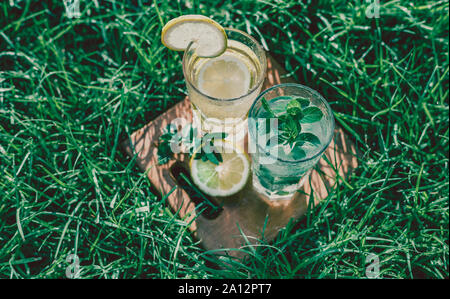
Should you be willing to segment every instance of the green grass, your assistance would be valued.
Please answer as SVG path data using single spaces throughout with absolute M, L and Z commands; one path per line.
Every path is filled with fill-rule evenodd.
M 366 18 L 366 1 L 292 1 L 288 0 L 222 1 L 181 0 L 177 1 L 80 1 L 82 17 L 78 19 L 67 19 L 62 1 L 1 1 L 0 13 L 0 278 L 64 278 L 69 253 L 80 257 L 81 277 L 124 278 L 247 278 L 365 278 L 367 255 L 376 254 L 380 260 L 381 278 L 448 278 L 449 256 L 449 115 L 449 78 L 449 1 L 382 1 L 379 18 Z M 334 193 L 302 218 L 284 228 L 274 242 L 253 248 L 243 248 L 251 254 L 247 260 L 234 262 L 225 271 L 217 267 L 218 262 L 189 233 L 186 222 L 171 211 L 165 199 L 157 196 L 145 174 L 120 150 L 120 141 L 183 98 L 186 92 L 181 67 L 181 54 L 165 49 L 160 42 L 161 26 L 174 16 L 196 12 L 213 17 L 218 23 L 247 31 L 268 48 L 294 79 L 317 90 L 328 99 L 335 113 L 336 122 L 351 136 L 361 154 L 358 167 L 347 185 L 339 185 Z M 149 206 L 148 213 L 136 214 L 136 208 Z

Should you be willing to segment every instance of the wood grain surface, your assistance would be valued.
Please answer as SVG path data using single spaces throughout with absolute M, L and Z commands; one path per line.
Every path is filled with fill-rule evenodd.
M 183 118 L 191 122 L 192 114 L 189 99 L 186 98 L 163 114 L 132 134 L 130 139 L 125 141 L 123 145 L 128 155 L 133 156 L 137 154 L 136 162 L 143 171 L 148 171 L 148 177 L 153 185 L 160 191 L 162 196 L 169 194 L 166 198 L 173 211 L 178 213 L 178 217 L 190 223 L 190 230 L 201 242 L 204 248 L 208 250 L 215 250 L 225 248 L 239 248 L 246 242 L 241 233 L 246 234 L 248 242 L 255 244 L 261 237 L 265 222 L 264 238 L 270 241 L 276 236 L 280 229 L 284 227 L 291 218 L 297 219 L 303 215 L 307 209 L 310 198 L 314 198 L 316 205 L 333 191 L 337 180 L 346 178 L 357 165 L 357 161 L 355 147 L 341 128 L 336 127 L 333 140 L 325 153 L 328 163 L 323 157 L 319 162 L 304 185 L 303 189 L 304 193 L 297 192 L 291 200 L 272 201 L 253 190 L 250 178 L 245 188 L 237 194 L 231 198 L 220 199 L 216 198 L 211 200 L 221 207 L 220 212 L 208 217 L 201 213 L 196 208 L 197 202 L 191 199 L 187 192 L 177 184 L 177 180 L 171 170 L 176 165 L 186 165 L 188 156 L 181 154 L 175 155 L 175 159 L 164 165 L 158 165 L 157 147 L 159 138 L 166 127 L 174 118 Z M 263 89 L 279 83 L 294 82 L 281 77 L 286 73 L 274 59 L 269 56 L 267 74 Z M 227 251 L 231 256 L 240 257 L 245 255 L 242 250 Z

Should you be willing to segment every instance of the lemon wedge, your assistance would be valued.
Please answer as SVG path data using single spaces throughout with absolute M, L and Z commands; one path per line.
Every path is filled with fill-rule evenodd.
M 205 62 L 200 71 L 198 77 L 198 86 L 201 91 L 206 94 L 213 97 L 230 99 L 231 98 L 236 98 L 246 94 L 250 88 L 251 75 L 248 67 L 239 59 L 230 55 L 222 55 L 222 56 L 211 59 Z M 230 88 L 231 85 L 234 88 Z
M 250 171 L 250 164 L 248 156 L 242 151 L 235 149 L 230 142 L 218 141 L 214 143 L 214 147 L 221 149 L 221 153 L 223 161 L 218 165 L 215 164 L 208 160 L 203 162 L 201 159 L 191 159 L 190 164 L 191 176 L 193 181 L 198 187 L 202 191 L 211 196 L 220 196 L 220 197 L 233 195 L 243 189 L 249 177 Z

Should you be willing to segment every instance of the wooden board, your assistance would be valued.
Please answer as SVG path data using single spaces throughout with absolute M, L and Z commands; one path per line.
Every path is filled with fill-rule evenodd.
M 131 156 L 137 155 L 137 164 L 144 171 L 148 171 L 148 176 L 152 184 L 164 195 L 171 194 L 166 198 L 173 211 L 177 212 L 179 217 L 190 223 L 190 230 L 201 242 L 204 248 L 208 250 L 214 250 L 224 248 L 238 248 L 245 243 L 240 230 L 246 235 L 251 243 L 255 243 L 260 237 L 267 218 L 264 234 L 264 238 L 269 241 L 275 238 L 279 230 L 285 226 L 292 217 L 296 219 L 305 214 L 312 193 L 316 204 L 333 190 L 337 179 L 347 177 L 351 171 L 357 166 L 356 152 L 353 144 L 346 136 L 341 128 L 336 127 L 334 138 L 324 155 L 331 161 L 330 165 L 322 158 L 304 185 L 304 194 L 298 192 L 291 200 L 272 201 L 259 194 L 252 189 L 250 180 L 244 189 L 232 198 L 228 198 L 224 200 L 213 199 L 221 208 L 218 213 L 210 214 L 200 213 L 196 207 L 199 203 L 190 197 L 187 191 L 180 187 L 173 173 L 174 167 L 186 165 L 187 159 L 186 155 L 175 155 L 175 159 L 164 165 L 158 165 L 157 148 L 159 137 L 170 122 L 176 118 L 184 118 L 191 122 L 192 114 L 189 99 L 185 99 L 131 135 L 130 140 L 125 141 L 123 145 L 127 153 Z M 263 90 L 275 84 L 294 81 L 281 78 L 285 72 L 273 58 L 268 57 L 268 68 Z M 228 251 L 231 256 L 243 257 L 242 251 Z

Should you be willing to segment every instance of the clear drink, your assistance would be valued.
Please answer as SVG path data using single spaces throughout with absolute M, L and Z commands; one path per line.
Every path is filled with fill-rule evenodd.
M 253 185 L 256 190 L 272 199 L 289 199 L 300 188 L 308 176 L 311 169 L 319 160 L 325 150 L 331 142 L 334 130 L 334 118 L 330 106 L 320 94 L 310 88 L 297 84 L 280 84 L 268 89 L 261 94 L 250 109 L 249 116 L 249 139 L 250 145 L 249 150 L 252 160 Z M 286 113 L 286 107 L 293 95 L 309 101 L 308 107 L 317 107 L 322 113 L 321 120 L 301 124 L 301 133 L 311 134 L 319 138 L 313 143 L 308 142 L 289 144 L 278 142 L 279 133 L 277 123 L 273 121 L 270 125 L 265 121 L 271 117 L 269 112 L 262 106 L 262 98 L 266 100 L 271 110 L 277 115 Z
M 194 115 L 194 125 L 201 128 L 202 132 L 214 132 L 218 131 L 225 132 L 235 135 L 240 132 L 243 138 L 242 132 L 246 131 L 246 119 L 250 107 L 260 91 L 265 77 L 266 67 L 266 58 L 263 48 L 257 43 L 255 39 L 243 32 L 235 29 L 225 29 L 228 39 L 227 49 L 222 55 L 212 58 L 202 58 L 197 56 L 195 50 L 195 43 L 191 44 L 185 52 L 183 59 L 183 70 Z

